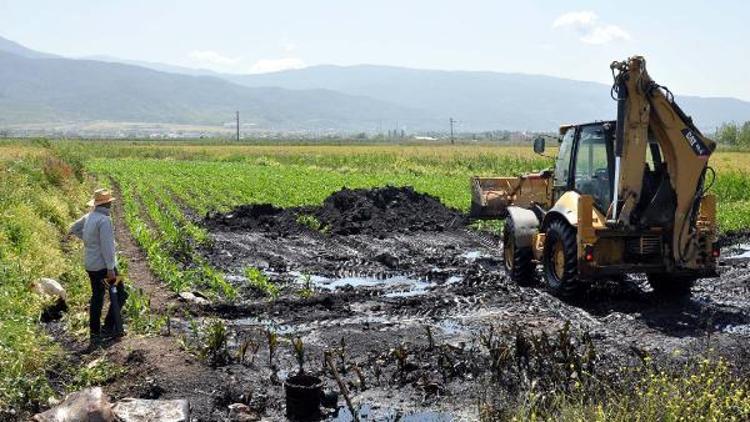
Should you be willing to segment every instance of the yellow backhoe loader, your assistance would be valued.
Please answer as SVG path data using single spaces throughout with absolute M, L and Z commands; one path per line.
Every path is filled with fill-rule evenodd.
M 715 143 L 704 136 L 675 102 L 671 92 L 650 78 L 643 57 L 637 56 L 610 65 L 614 79 L 612 95 L 617 104 L 617 120 L 560 126 L 559 148 L 554 168 L 537 173 L 513 177 L 472 177 L 471 217 L 489 219 L 504 218 L 503 245 L 503 261 L 510 278 L 522 284 L 536 279 L 537 265 L 541 264 L 548 288 L 558 296 L 571 296 L 592 280 L 604 278 L 620 278 L 629 273 L 645 273 L 656 294 L 685 295 L 696 279 L 716 276 L 716 262 L 719 252 L 716 242 L 716 198 L 707 192 L 716 177 L 707 160 L 715 148 Z M 545 138 L 534 139 L 534 152 L 544 154 Z

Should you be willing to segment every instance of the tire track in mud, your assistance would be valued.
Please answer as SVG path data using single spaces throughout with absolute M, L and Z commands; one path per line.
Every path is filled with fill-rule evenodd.
M 208 313 L 225 318 L 238 337 L 259 336 L 263 329 L 274 327 L 285 335 L 301 337 L 314 353 L 333 347 L 345 337 L 348 348 L 373 365 L 374 358 L 407 343 L 422 348 L 428 343 L 425 326 L 429 326 L 438 342 L 456 347 L 477 342 L 480 333 L 493 325 L 501 335 L 510 337 L 518 330 L 553 334 L 569 321 L 574 332 L 589 333 L 596 345 L 603 366 L 611 368 L 637 364 L 643 351 L 667 359 L 679 361 L 686 355 L 705 352 L 711 347 L 741 367 L 750 367 L 750 273 L 746 262 L 727 260 L 718 279 L 699 280 L 691 298 L 680 301 L 662 301 L 653 294 L 642 277 L 633 277 L 620 284 L 610 282 L 598 283 L 576 300 L 563 300 L 553 297 L 541 286 L 520 287 L 510 281 L 502 269 L 499 237 L 456 225 L 449 212 L 440 226 L 430 225 L 426 231 L 418 220 L 434 218 L 430 214 L 409 216 L 418 221 L 403 221 L 410 229 L 340 235 L 324 234 L 301 225 L 290 226 L 301 209 L 275 210 L 276 222 L 222 223 L 227 216 L 215 216 L 206 225 L 214 240 L 213 249 L 202 251 L 206 257 L 229 274 L 240 275 L 245 265 L 261 267 L 275 283 L 283 287 L 283 297 L 271 303 L 246 286 L 241 277 L 236 278 L 243 300 L 239 305 L 209 308 Z M 299 298 L 300 279 L 305 273 L 315 277 L 316 294 L 311 298 Z M 386 406 L 394 403 L 387 397 L 395 387 L 407 402 L 422 400 L 411 390 L 390 386 L 380 393 Z M 455 411 L 472 404 L 478 396 L 462 392 L 451 404 Z M 477 387 L 465 381 L 456 381 L 445 388 L 465 392 Z M 315 209 L 307 208 L 301 211 L 315 214 Z M 341 216 L 348 224 L 357 222 Z M 380 227 L 377 222 L 363 227 Z

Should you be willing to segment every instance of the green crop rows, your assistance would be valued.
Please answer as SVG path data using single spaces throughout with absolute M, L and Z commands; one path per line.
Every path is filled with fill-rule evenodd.
M 119 144 L 106 144 L 97 151 L 97 158 L 81 145 L 70 143 L 61 148 L 64 154 L 77 156 L 86 163 L 86 168 L 102 180 L 114 182 L 120 190 L 125 204 L 126 221 L 139 245 L 147 252 L 152 270 L 174 290 L 198 289 L 217 297 L 232 299 L 236 293 L 220 272 L 210 266 L 196 251 L 196 246 L 207 245 L 210 239 L 197 221 L 209 211 L 224 211 L 245 203 L 269 203 L 285 207 L 320 203 L 329 195 L 345 186 L 351 188 L 389 185 L 414 187 L 419 191 L 439 197 L 446 205 L 465 211 L 469 208 L 470 195 L 468 179 L 471 175 L 513 175 L 549 167 L 551 160 L 534 156 L 516 148 L 494 148 L 465 146 L 453 148 L 374 146 L 281 146 L 277 147 L 231 146 L 200 147 L 193 145 L 128 146 Z M 719 224 L 723 231 L 735 230 L 750 225 L 750 178 L 745 169 L 735 164 L 738 153 L 719 153 L 719 175 L 713 189 L 719 198 Z

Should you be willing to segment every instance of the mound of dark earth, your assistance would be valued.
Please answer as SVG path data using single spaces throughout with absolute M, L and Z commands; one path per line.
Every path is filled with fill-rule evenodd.
M 319 207 L 297 207 L 284 209 L 268 204 L 241 205 L 228 213 L 209 214 L 205 220 L 206 227 L 223 230 L 228 228 L 274 232 L 282 236 L 296 234 L 311 230 L 318 230 L 334 235 L 355 235 L 360 234 L 381 237 L 391 233 L 406 233 L 418 231 L 441 231 L 463 227 L 466 221 L 462 213 L 446 207 L 435 197 L 417 192 L 411 187 L 388 187 L 369 189 L 351 189 L 345 188 L 329 196 Z

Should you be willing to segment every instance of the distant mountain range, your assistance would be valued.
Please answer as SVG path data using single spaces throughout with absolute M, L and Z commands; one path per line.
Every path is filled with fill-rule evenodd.
M 546 76 L 491 72 L 423 70 L 371 65 L 347 66 L 320 66 L 265 74 L 245 75 L 223 74 L 207 70 L 97 56 L 80 59 L 65 58 L 35 51 L 0 37 L 0 124 L 11 124 L 106 120 L 110 121 L 218 125 L 231 120 L 235 110 L 240 110 L 244 121 L 269 130 L 312 130 L 373 131 L 398 127 L 410 130 L 446 130 L 449 116 L 458 120 L 461 131 L 501 130 L 555 130 L 559 124 L 614 118 L 616 106 L 610 97 L 610 87 L 604 84 L 571 80 Z M 750 121 L 750 103 L 732 98 L 711 98 L 678 96 L 678 101 L 699 127 L 711 130 L 724 121 Z

